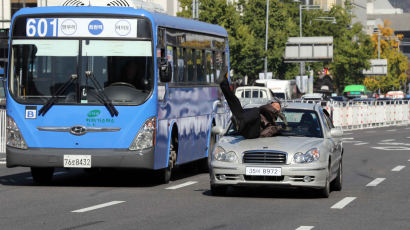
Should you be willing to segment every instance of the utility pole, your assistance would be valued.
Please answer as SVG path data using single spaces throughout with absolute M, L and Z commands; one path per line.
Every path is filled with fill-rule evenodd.
M 269 0 L 266 0 L 266 21 L 265 38 L 265 50 L 264 67 L 264 79 L 267 79 L 267 54 L 268 38 L 269 14 Z

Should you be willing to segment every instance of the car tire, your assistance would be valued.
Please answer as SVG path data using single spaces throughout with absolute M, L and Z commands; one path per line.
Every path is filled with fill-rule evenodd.
M 343 173 L 342 158 L 339 162 L 339 166 L 338 171 L 336 178 L 332 181 L 331 185 L 331 189 L 334 191 L 341 191 L 342 189 L 342 185 Z
M 325 186 L 323 188 L 319 189 L 318 194 L 319 197 L 322 198 L 328 198 L 330 194 L 330 181 L 329 183 L 330 177 L 330 162 L 329 165 L 326 179 Z
M 227 189 L 227 187 L 225 186 L 221 186 L 211 185 L 211 192 L 213 196 L 222 196 L 226 195 Z
M 54 168 L 44 167 L 31 167 L 31 172 L 33 180 L 36 184 L 41 185 L 46 185 L 51 183 L 54 171 Z

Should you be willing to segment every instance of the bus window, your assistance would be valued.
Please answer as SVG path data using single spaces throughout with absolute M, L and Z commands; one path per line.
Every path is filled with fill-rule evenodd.
M 196 77 L 197 82 L 201 83 L 205 82 L 205 73 L 204 66 L 203 55 L 204 53 L 200 50 L 196 50 L 195 53 L 196 65 L 197 79 Z
M 221 53 L 220 52 L 216 52 L 216 73 L 218 78 L 219 76 L 219 75 L 222 69 L 223 65 L 223 58 Z
M 186 49 L 186 53 L 187 67 L 187 82 L 192 82 L 194 79 L 194 69 L 193 54 L 192 49 Z
M 185 60 L 184 49 L 179 47 L 178 49 L 177 47 L 177 63 L 178 69 L 177 73 L 178 77 L 176 81 L 177 82 L 183 82 L 186 70 L 185 66 Z
M 214 82 L 214 80 L 213 65 L 212 52 L 208 50 L 206 52 L 205 50 L 206 60 L 206 74 L 207 82 L 210 83 Z

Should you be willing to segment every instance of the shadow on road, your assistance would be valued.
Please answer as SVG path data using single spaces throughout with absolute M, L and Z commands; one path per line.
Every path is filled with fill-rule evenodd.
M 71 169 L 57 168 L 54 173 L 53 179 L 51 183 L 46 186 L 79 187 L 152 187 L 162 185 L 158 182 L 155 172 L 151 170 L 121 169 L 112 169 L 108 168 L 98 169 Z M 33 180 L 28 167 L 26 172 L 16 173 L 4 176 L 0 176 L 0 184 L 7 186 L 39 186 Z M 176 181 L 195 176 L 203 172 L 196 168 L 197 164 L 195 162 L 190 164 L 184 165 L 173 169 L 171 181 Z
M 291 188 L 277 188 L 265 186 L 254 186 L 250 187 L 229 187 L 225 195 L 221 196 L 214 196 L 217 198 L 222 198 L 227 197 L 232 198 L 236 197 L 245 198 L 268 198 L 291 199 L 315 199 L 320 198 L 316 190 L 315 189 L 303 188 L 289 187 Z M 203 192 L 203 195 L 209 196 L 213 196 L 210 190 L 208 190 Z

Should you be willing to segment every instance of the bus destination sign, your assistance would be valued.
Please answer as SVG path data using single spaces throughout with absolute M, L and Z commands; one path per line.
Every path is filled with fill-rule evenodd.
M 101 19 L 93 18 L 28 18 L 26 22 L 26 36 L 29 37 L 111 37 L 116 38 L 120 37 L 127 38 L 137 37 L 137 19 L 111 19 L 105 18 Z

